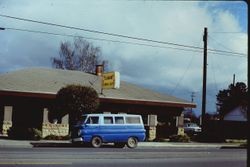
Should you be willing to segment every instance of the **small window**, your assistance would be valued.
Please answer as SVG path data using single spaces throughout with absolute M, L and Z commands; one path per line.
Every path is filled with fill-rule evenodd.
M 104 124 L 113 124 L 113 118 L 111 117 L 104 117 Z
M 87 124 L 98 124 L 99 122 L 99 117 L 95 116 L 91 116 L 93 117 L 89 117 L 86 123 Z
M 124 120 L 123 117 L 115 117 L 115 124 L 124 124 Z
M 140 117 L 126 117 L 126 123 L 129 124 L 140 124 Z

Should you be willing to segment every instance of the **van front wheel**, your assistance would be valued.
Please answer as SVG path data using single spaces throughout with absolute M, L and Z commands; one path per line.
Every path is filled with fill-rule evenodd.
M 127 142 L 127 146 L 130 148 L 136 148 L 138 144 L 138 140 L 134 137 L 129 137 Z
M 97 148 L 101 147 L 102 143 L 102 139 L 100 137 L 96 136 L 94 137 L 93 137 L 91 141 L 91 145 L 95 148 Z

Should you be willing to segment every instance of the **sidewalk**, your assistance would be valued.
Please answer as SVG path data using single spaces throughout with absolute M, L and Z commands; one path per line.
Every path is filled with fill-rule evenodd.
M 177 142 L 141 142 L 143 143 L 139 143 L 138 146 L 149 147 L 167 147 L 184 148 L 219 148 L 241 148 L 240 144 L 232 143 L 207 143 L 191 142 L 187 143 Z
M 194 142 L 186 143 L 166 142 L 140 142 L 138 145 L 138 147 L 166 147 L 173 148 L 171 147 L 180 148 L 219 148 L 217 149 L 224 148 L 243 148 L 245 147 L 241 147 L 240 144 L 236 143 L 202 143 Z M 3 147 L 49 147 L 72 147 L 72 145 L 69 141 L 63 140 L 65 141 L 51 140 L 29 141 L 30 140 L 16 140 L 4 139 L 0 139 L 0 148 Z

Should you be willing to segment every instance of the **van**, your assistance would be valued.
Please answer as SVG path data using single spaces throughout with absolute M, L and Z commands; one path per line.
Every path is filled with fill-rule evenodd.
M 126 144 L 128 148 L 133 148 L 137 147 L 138 142 L 141 142 L 145 140 L 145 133 L 146 131 L 142 119 L 141 115 L 123 114 L 87 114 L 83 115 L 81 121 L 76 125 L 74 127 L 71 132 L 71 139 L 72 143 L 89 143 L 96 148 L 101 147 L 102 143 L 114 143 L 116 147 L 123 148 Z

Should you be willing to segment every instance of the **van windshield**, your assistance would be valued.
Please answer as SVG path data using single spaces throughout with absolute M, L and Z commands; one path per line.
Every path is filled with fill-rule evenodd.
M 82 116 L 77 120 L 76 124 L 77 126 L 81 125 L 85 122 L 86 118 L 86 116 Z
M 87 121 L 84 123 L 89 124 L 98 124 L 99 122 L 99 117 L 97 116 L 91 116 L 89 117 L 88 117 Z
M 88 116 L 82 116 L 81 120 L 82 122 L 83 123 L 84 123 L 87 117 Z

